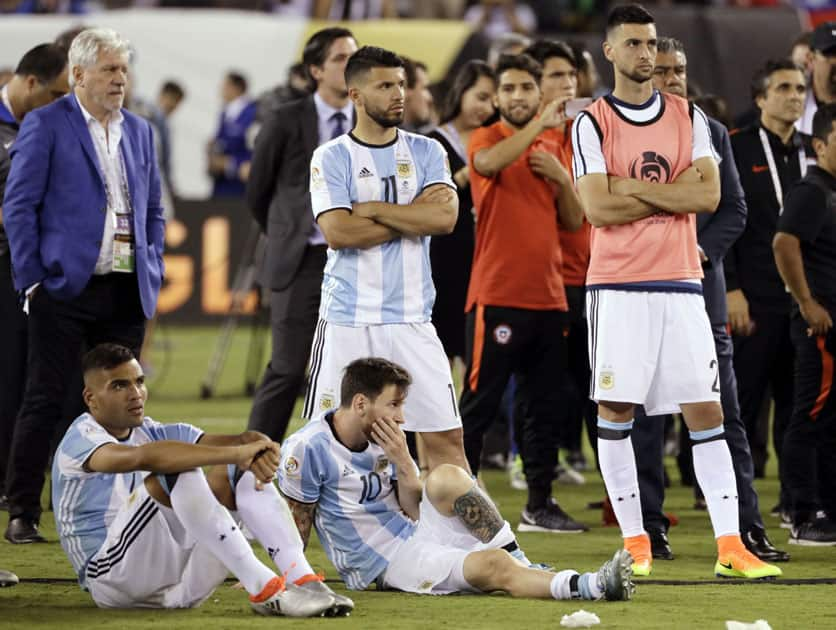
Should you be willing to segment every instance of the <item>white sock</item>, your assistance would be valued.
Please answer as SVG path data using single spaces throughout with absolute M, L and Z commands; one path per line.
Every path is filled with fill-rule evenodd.
M 722 426 L 716 429 L 700 432 L 691 432 L 692 440 L 697 441 L 692 445 L 693 463 L 696 478 L 704 494 L 715 537 L 739 534 L 739 522 L 738 499 L 736 481 L 730 453 L 725 438 L 702 442 L 698 440 L 708 437 L 722 436 L 723 430 Z M 713 435 L 707 435 L 710 431 Z
M 211 490 L 202 471 L 194 470 L 179 474 L 170 496 L 173 511 L 191 537 L 209 549 L 240 581 L 249 594 L 256 595 L 260 593 L 268 582 L 277 575 L 256 558 L 249 544 L 225 507 L 218 502 Z
M 644 533 L 635 457 L 629 432 L 634 422 L 620 423 L 609 422 L 600 418 L 598 420 L 599 436 L 597 441 L 600 469 L 613 509 L 624 538 L 640 535 Z M 602 438 L 600 433 L 606 433 L 612 438 L 623 433 L 624 437 L 614 439 Z
M 296 525 L 287 503 L 272 483 L 264 485 L 260 492 L 255 489 L 256 480 L 252 472 L 246 471 L 235 486 L 237 508 L 243 522 L 268 553 L 288 582 L 293 582 L 303 576 L 314 573 L 304 554 L 304 547 Z
M 578 576 L 577 572 L 573 570 L 562 570 L 554 575 L 550 584 L 550 591 L 553 598 L 557 600 L 567 600 L 572 599 L 572 596 L 570 582 L 573 576 Z

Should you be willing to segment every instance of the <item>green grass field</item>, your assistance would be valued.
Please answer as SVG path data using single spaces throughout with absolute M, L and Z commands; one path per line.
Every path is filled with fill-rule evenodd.
M 100 611 L 73 581 L 73 572 L 57 541 L 51 512 L 44 512 L 42 527 L 49 544 L 16 546 L 0 541 L 0 568 L 11 569 L 22 579 L 19 586 L 0 590 L 0 628 L 182 628 L 195 630 L 324 624 L 346 628 L 508 628 L 519 629 L 559 627 L 561 616 L 583 608 L 599 615 L 602 628 L 678 629 L 682 628 L 723 629 L 727 620 L 752 621 L 765 618 L 774 630 L 818 628 L 836 628 L 836 585 L 788 584 L 793 579 L 836 578 L 836 548 L 786 547 L 787 533 L 777 527 L 777 519 L 765 516 L 772 540 L 792 553 L 793 561 L 783 566 L 787 582 L 740 584 L 736 582 L 719 583 L 712 575 L 715 553 L 707 513 L 694 511 L 691 490 L 673 483 L 665 509 L 677 514 L 681 522 L 669 532 L 676 559 L 671 562 L 657 561 L 650 584 L 639 581 L 635 600 L 625 603 L 516 600 L 503 595 L 434 597 L 370 591 L 351 594 L 358 606 L 350 619 L 300 620 L 255 617 L 249 610 L 244 593 L 228 582 L 197 610 L 165 611 Z M 234 433 L 244 429 L 250 401 L 244 396 L 243 368 L 248 340 L 244 332 L 237 333 L 226 367 L 212 400 L 199 399 L 200 384 L 216 340 L 216 329 L 162 328 L 157 333 L 153 355 L 148 414 L 160 421 L 189 421 L 209 431 Z M 618 530 L 600 526 L 600 512 L 585 510 L 586 502 L 603 497 L 603 484 L 595 473 L 587 473 L 585 486 L 555 486 L 555 494 L 568 513 L 592 526 L 591 532 L 579 535 L 520 534 L 520 542 L 530 558 L 561 568 L 594 570 L 621 544 Z M 502 472 L 488 472 L 483 478 L 505 517 L 516 527 L 525 494 L 510 489 Z M 325 571 L 334 589 L 344 590 L 314 536 L 308 554 L 314 566 Z M 768 479 L 757 481 L 763 510 L 776 503 L 777 486 L 773 468 Z M 7 515 L 0 512 L 0 527 L 6 527 Z M 675 464 L 669 461 L 669 472 L 676 474 Z M 680 580 L 682 584 L 655 583 Z

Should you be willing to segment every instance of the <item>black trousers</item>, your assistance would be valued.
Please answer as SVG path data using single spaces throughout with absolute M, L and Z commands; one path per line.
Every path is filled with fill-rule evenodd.
M 4 494 L 6 471 L 16 419 L 23 396 L 26 368 L 27 330 L 27 319 L 21 308 L 12 280 L 10 253 L 0 255 L 0 484 L 0 494 Z
M 110 274 L 103 276 L 94 276 L 79 296 L 68 301 L 54 299 L 44 287 L 39 287 L 30 300 L 28 323 L 28 353 L 25 391 L 15 428 L 7 472 L 6 489 L 10 505 L 10 518 L 21 516 L 38 520 L 41 511 L 40 498 L 50 451 L 50 441 L 55 428 L 64 420 L 62 412 L 70 385 L 78 378 L 82 353 L 100 343 L 110 342 L 129 347 L 138 358 L 144 337 L 145 323 L 135 274 Z
M 561 405 L 566 417 L 561 423 L 560 446 L 572 450 L 581 449 L 583 424 L 597 426 L 597 405 L 589 399 L 590 380 L 591 376 L 588 349 L 588 327 L 584 312 L 585 306 L 585 286 L 566 286 L 565 290 L 569 307 L 569 323 L 567 340 L 567 372 L 568 376 L 565 380 L 565 402 Z M 595 434 L 590 434 L 590 442 L 595 442 L 591 437 Z
M 724 325 L 713 325 L 712 329 L 718 362 L 719 380 L 724 418 L 725 437 L 730 451 L 737 484 L 741 530 L 746 531 L 754 527 L 764 527 L 760 513 L 757 493 L 754 487 L 754 469 L 746 431 L 741 418 L 737 395 L 737 386 L 733 364 L 733 345 Z M 645 417 L 643 408 L 637 406 L 635 423 L 631 433 L 636 459 L 644 524 L 646 528 L 667 531 L 669 523 L 663 512 L 663 503 L 665 494 L 663 458 L 665 417 Z
M 323 272 L 327 257 L 327 247 L 321 246 L 307 246 L 299 271 L 289 285 L 281 291 L 272 291 L 270 299 L 270 317 L 272 337 L 272 352 L 262 380 L 255 394 L 247 428 L 263 432 L 276 441 L 281 441 L 285 435 L 297 399 L 304 383 L 305 374 L 317 321 Z
M 818 509 L 824 509 L 831 518 L 836 518 L 836 394 L 833 390 L 834 381 L 833 370 L 836 347 L 836 332 L 832 328 L 826 336 L 808 337 L 806 333 L 807 325 L 797 311 L 792 318 L 792 338 L 795 349 L 795 402 L 791 419 L 784 436 L 783 449 L 783 479 L 794 521 L 800 523 L 811 518 Z
M 737 379 L 741 416 L 746 429 L 756 470 L 763 470 L 767 457 L 768 429 L 768 418 L 764 421 L 760 420 L 762 403 L 770 391 L 774 404 L 773 443 L 779 466 L 779 477 L 783 478 L 781 459 L 783 436 L 791 416 L 793 404 L 793 370 L 794 352 L 790 336 L 789 313 L 760 312 L 755 305 L 751 305 L 751 317 L 755 324 L 752 336 L 734 336 L 734 369 Z
M 460 407 L 462 417 L 465 453 L 473 473 L 478 473 L 484 435 L 496 415 L 509 378 L 514 374 L 517 386 L 515 412 L 520 418 L 521 433 L 516 436 L 531 497 L 537 494 L 544 497 L 549 495 L 557 461 L 558 429 L 560 394 L 566 368 L 566 313 L 561 311 L 543 311 L 478 305 L 467 316 L 467 367 Z

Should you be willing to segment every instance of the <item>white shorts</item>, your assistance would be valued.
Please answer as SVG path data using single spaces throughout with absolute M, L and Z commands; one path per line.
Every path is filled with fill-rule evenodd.
M 104 608 L 187 608 L 200 605 L 224 580 L 228 574 L 227 568 L 203 546 L 190 539 L 170 508 L 162 506 L 149 496 L 143 483 L 127 499 L 109 528 L 105 542 L 89 563 L 86 572 L 87 586 L 97 606 Z
M 411 536 L 400 546 L 391 560 L 382 578 L 385 587 L 418 594 L 444 595 L 459 592 L 479 592 L 464 579 L 463 566 L 465 558 L 471 553 L 485 549 L 485 545 L 468 533 L 457 517 L 445 517 L 436 510 L 424 492 L 420 506 L 418 525 Z
M 719 374 L 712 331 L 701 294 L 627 291 L 604 289 L 594 289 L 587 292 L 586 305 L 589 324 L 589 354 L 591 362 L 591 382 L 590 397 L 596 401 L 625 402 L 644 405 L 647 415 L 659 415 L 680 412 L 679 404 L 720 401 Z
M 310 383 L 305 402 L 303 417 L 310 418 L 328 409 L 335 408 L 340 405 L 340 386 L 344 368 L 352 361 L 360 358 L 379 357 L 395 362 L 406 369 L 413 378 L 404 409 L 405 422 L 403 430 L 421 432 L 439 432 L 462 427 L 448 359 L 432 323 L 404 324 L 388 324 L 353 327 L 336 325 L 320 319 L 314 337 L 311 354 Z

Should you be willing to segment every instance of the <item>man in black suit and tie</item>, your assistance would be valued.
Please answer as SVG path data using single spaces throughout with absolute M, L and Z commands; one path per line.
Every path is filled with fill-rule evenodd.
M 351 31 L 335 27 L 318 31 L 307 41 L 303 54 L 303 63 L 316 85 L 315 94 L 282 105 L 266 115 L 264 125 L 256 141 L 247 186 L 247 200 L 253 214 L 268 238 L 263 284 L 270 289 L 272 355 L 254 399 L 248 426 L 281 442 L 303 383 L 318 314 L 322 277 L 326 259 L 326 241 L 313 220 L 308 186 L 311 157 L 317 146 L 350 130 L 353 118 L 353 110 L 344 79 L 344 70 L 349 57 L 358 49 Z
M 704 276 L 702 283 L 706 308 L 712 328 L 718 361 L 717 384 L 721 393 L 725 433 L 732 459 L 737 484 L 741 538 L 748 549 L 762 560 L 769 562 L 788 561 L 789 555 L 773 546 L 766 535 L 754 483 L 754 470 L 746 432 L 741 418 L 737 395 L 737 384 L 733 367 L 733 345 L 727 330 L 728 319 L 723 261 L 726 253 L 745 229 L 747 212 L 745 198 L 733 156 L 728 131 L 719 121 L 708 118 L 714 150 L 719 156 L 721 183 L 721 200 L 716 212 L 697 214 L 697 232 Z M 645 418 L 635 423 L 632 435 L 635 453 L 643 455 L 636 458 L 644 524 L 650 536 L 653 558 L 674 559 L 667 540 L 668 518 L 663 514 L 664 488 L 663 453 L 664 425 L 663 418 Z M 653 80 L 655 89 L 687 98 L 687 63 L 683 44 L 676 39 L 661 37 L 657 43 L 657 56 Z

